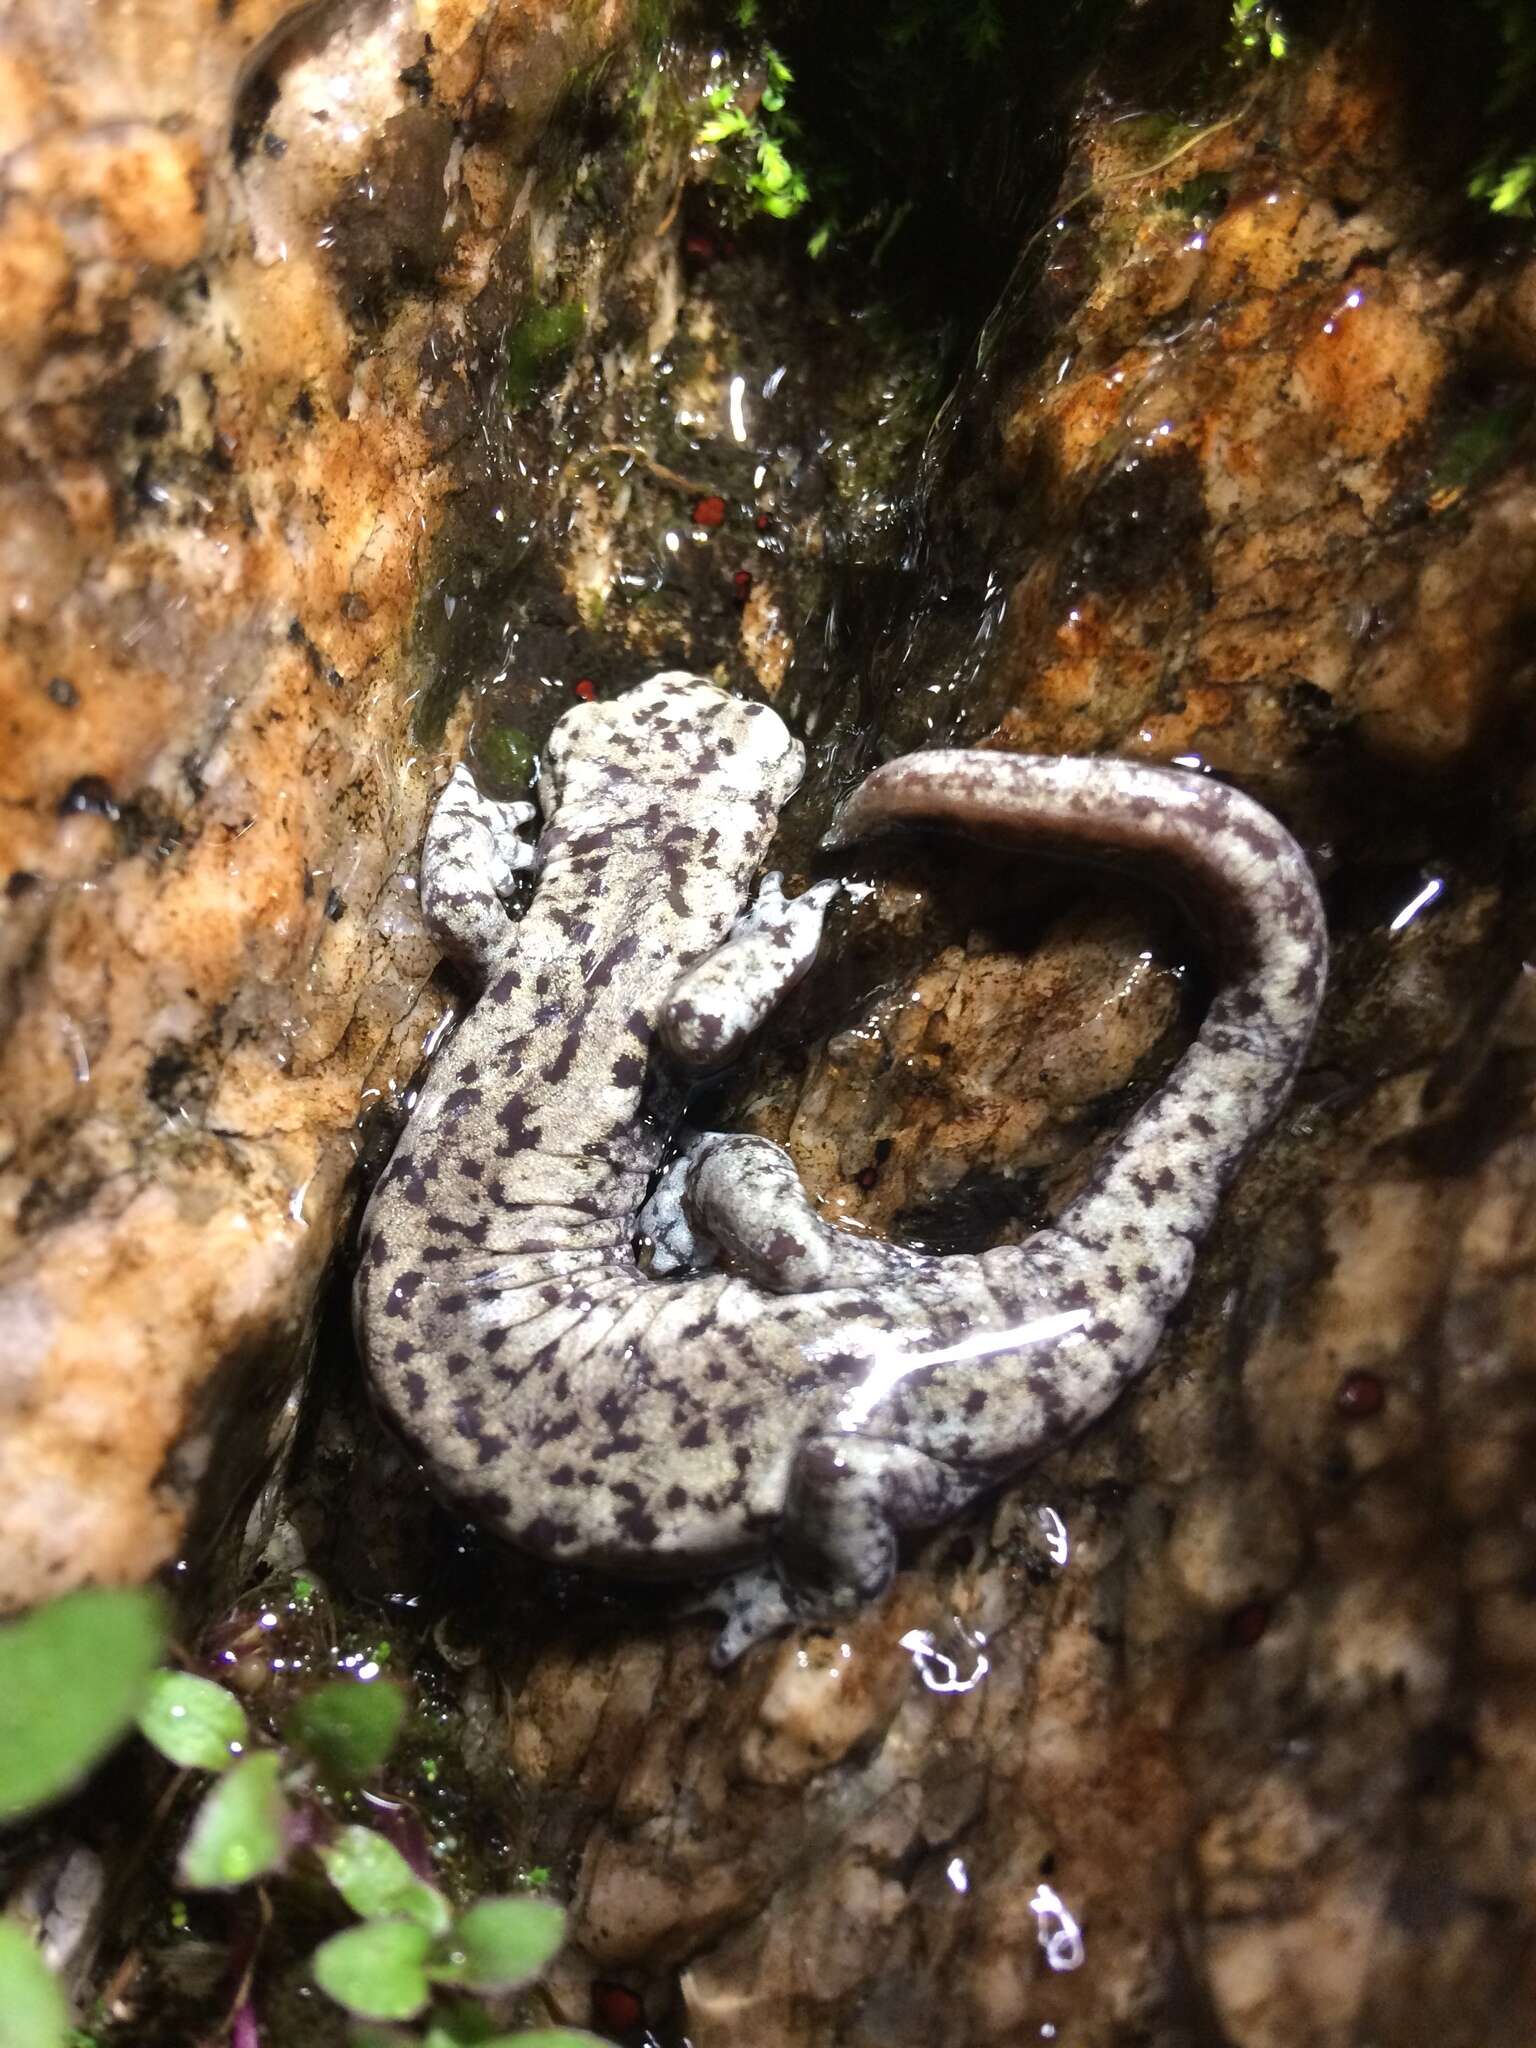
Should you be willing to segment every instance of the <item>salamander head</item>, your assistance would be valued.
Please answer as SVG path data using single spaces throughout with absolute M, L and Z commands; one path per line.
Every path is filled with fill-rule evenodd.
M 676 670 L 655 675 L 614 701 L 577 704 L 560 719 L 549 740 L 540 791 L 546 819 L 561 805 L 599 805 L 620 785 L 637 786 L 654 799 L 674 792 L 689 801 L 702 797 L 720 803 L 734 796 L 755 803 L 766 797 L 776 811 L 798 785 L 804 768 L 804 752 L 772 708 L 732 697 L 705 679 Z

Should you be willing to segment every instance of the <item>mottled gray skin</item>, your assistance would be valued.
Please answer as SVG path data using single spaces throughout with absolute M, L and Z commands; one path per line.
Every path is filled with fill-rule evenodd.
M 837 881 L 816 883 L 795 899 L 784 896 L 781 873 L 764 874 L 751 908 L 737 918 L 728 939 L 698 965 L 682 975 L 669 994 L 660 1018 L 660 1036 L 667 1052 L 679 1066 L 701 1073 L 726 1062 L 814 963 L 827 909 L 842 887 Z
M 657 1031 L 680 979 L 726 943 L 802 759 L 776 714 L 674 674 L 562 718 L 547 752 L 537 892 L 515 928 L 497 899 L 519 862 L 506 848 L 507 808 L 470 798 L 456 778 L 435 817 L 423 860 L 423 904 L 443 943 L 480 964 L 486 991 L 440 1055 L 367 1215 L 356 1303 L 361 1342 L 381 1394 L 445 1486 L 490 1527 L 543 1557 L 631 1574 L 724 1574 L 709 1602 L 727 1617 L 715 1654 L 721 1664 L 791 1620 L 826 1620 L 880 1593 L 893 1572 L 898 1533 L 933 1526 L 1094 1420 L 1146 1366 L 1238 1160 L 1283 1101 L 1312 1031 L 1327 961 L 1324 920 L 1303 854 L 1251 799 L 1197 775 L 1125 762 L 936 751 L 878 769 L 843 807 L 831 843 L 913 819 L 1087 849 L 1129 849 L 1182 871 L 1222 922 L 1228 974 L 1194 1043 L 1056 1222 L 1022 1245 L 934 1259 L 836 1231 L 816 1216 L 785 1153 L 761 1139 L 708 1137 L 669 1181 L 679 1255 L 718 1257 L 718 1270 L 658 1279 L 636 1262 L 636 1223 L 675 1126 L 679 1102 Z M 711 1063 L 729 1052 L 736 1024 L 702 1030 Z M 761 1016 L 760 989 L 740 1014 Z

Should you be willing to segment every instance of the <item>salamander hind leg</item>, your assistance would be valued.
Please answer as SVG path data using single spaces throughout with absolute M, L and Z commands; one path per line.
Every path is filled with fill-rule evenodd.
M 421 902 L 426 924 L 443 948 L 460 959 L 483 966 L 495 957 L 510 936 L 511 926 L 503 898 L 509 894 L 515 877 L 536 865 L 536 852 L 520 831 L 536 814 L 532 803 L 499 803 L 480 794 L 467 768 L 460 764 L 442 792 L 429 825 L 421 860 Z
M 936 1525 L 963 1507 L 977 1491 L 974 1481 L 921 1452 L 890 1440 L 832 1434 L 807 1439 L 798 1450 L 772 1562 L 732 1576 L 712 1591 L 708 1604 L 727 1616 L 711 1660 L 723 1669 L 747 1649 L 789 1625 L 827 1623 L 868 1603 L 886 1590 L 896 1570 L 898 1533 Z
M 637 1235 L 649 1251 L 644 1263 L 653 1277 L 705 1271 L 716 1262 L 716 1246 L 697 1230 L 687 1198 L 693 1151 L 692 1146 L 672 1161 L 659 1176 L 637 1219 Z
M 906 1277 L 933 1262 L 884 1240 L 856 1235 L 827 1223 L 805 1191 L 790 1153 L 769 1140 L 748 1134 L 707 1134 L 690 1149 L 678 1188 L 681 1209 L 696 1243 L 711 1248 L 731 1268 L 772 1294 L 793 1294 L 834 1288 L 871 1286 Z

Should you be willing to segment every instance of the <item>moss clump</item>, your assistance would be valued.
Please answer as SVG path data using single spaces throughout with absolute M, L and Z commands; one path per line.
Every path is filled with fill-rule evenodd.
M 556 382 L 570 362 L 586 325 L 586 306 L 581 300 L 570 300 L 534 309 L 508 332 L 505 343 L 503 386 L 506 402 L 514 412 L 525 411 Z
M 1470 194 L 1494 213 L 1523 219 L 1536 215 L 1536 0 L 1475 0 L 1475 8 L 1491 33 L 1493 78 L 1487 105 L 1488 124 L 1492 134 L 1467 185 Z
M 1531 406 L 1528 398 L 1522 397 L 1511 401 L 1489 405 L 1458 425 L 1441 443 L 1429 474 L 1429 503 L 1432 510 L 1441 510 L 1458 501 L 1469 490 L 1485 481 L 1504 463 L 1530 420 Z
M 1164 194 L 1161 201 L 1164 206 L 1197 221 L 1214 220 L 1223 212 L 1227 199 L 1227 180 L 1223 173 L 1210 172 L 1197 175 Z
M 529 788 L 534 779 L 537 758 L 532 743 L 523 730 L 508 724 L 498 724 L 475 734 L 473 752 L 477 766 L 484 769 L 488 778 L 501 790 L 521 792 Z
M 803 207 L 810 195 L 806 177 L 794 158 L 800 141 L 798 125 L 785 109 L 793 72 L 773 45 L 764 43 L 745 77 L 727 77 L 708 90 L 694 136 L 695 148 L 717 151 L 713 183 L 738 201 L 744 212 L 760 212 L 776 219 L 789 219 Z

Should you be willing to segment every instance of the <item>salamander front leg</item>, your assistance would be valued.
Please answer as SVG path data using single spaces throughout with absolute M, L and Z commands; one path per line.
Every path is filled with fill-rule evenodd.
M 765 874 L 752 907 L 741 915 L 722 944 L 678 979 L 659 1020 L 661 1037 L 677 1064 L 694 1073 L 707 1073 L 726 1065 L 739 1054 L 747 1038 L 806 973 L 816 957 L 827 911 L 844 886 L 837 880 L 818 882 L 794 899 L 784 896 L 780 873 Z
M 798 1450 L 772 1562 L 731 1576 L 712 1591 L 708 1604 L 727 1618 L 711 1657 L 719 1669 L 735 1661 L 746 1649 L 788 1625 L 828 1623 L 882 1595 L 895 1575 L 898 1533 L 935 1525 L 962 1508 L 977 1492 L 975 1482 L 925 1454 L 895 1442 L 853 1435 L 830 1434 L 809 1439 Z
M 482 968 L 499 954 L 513 929 L 503 899 L 510 894 L 514 878 L 536 865 L 536 851 L 519 830 L 535 816 L 535 806 L 522 802 L 497 802 L 480 794 L 468 769 L 460 764 L 443 791 L 431 818 L 422 853 L 420 877 L 423 914 L 429 929 L 447 953 Z

